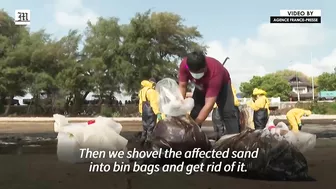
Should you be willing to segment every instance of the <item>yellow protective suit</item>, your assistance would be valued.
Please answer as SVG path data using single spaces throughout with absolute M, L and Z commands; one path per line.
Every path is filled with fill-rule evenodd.
M 251 101 L 246 104 L 251 107 L 253 110 L 254 111 L 253 116 L 253 121 L 255 129 L 261 129 L 265 128 L 268 121 L 269 116 L 270 112 L 269 108 L 270 104 L 269 100 L 268 99 L 265 95 L 267 94 L 266 91 L 256 88 L 253 91 L 253 95 L 255 99 L 254 101 Z
M 248 102 L 248 104 L 254 111 L 258 111 L 259 109 L 266 108 L 268 113 L 269 114 L 270 114 L 270 110 L 269 109 L 270 103 L 268 99 L 265 95 L 267 94 L 266 91 L 265 91 L 261 89 L 255 88 L 253 91 L 253 96 L 256 96 L 256 100 L 254 102 L 252 101 Z
M 237 94 L 236 89 L 233 85 L 231 85 L 233 93 L 234 100 L 234 104 L 237 108 L 240 104 L 240 103 L 237 97 L 237 96 L 236 92 Z
M 138 94 L 139 98 L 139 113 L 142 114 L 142 108 L 143 102 L 144 102 L 148 101 L 155 115 L 158 115 L 156 114 L 160 113 L 159 108 L 159 95 L 157 91 L 155 91 L 153 82 L 147 80 L 143 80 L 141 83 L 142 88 L 141 89 Z M 165 115 L 161 113 L 162 120 L 163 118 L 164 120 L 166 116 Z M 159 120 L 155 121 L 158 122 Z
M 139 96 L 139 111 L 141 115 L 142 113 L 142 103 L 148 101 L 154 113 L 155 114 L 156 114 L 160 113 L 159 108 L 159 99 L 158 92 L 154 90 L 153 85 L 154 87 L 154 83 L 150 81 L 146 80 L 143 80 L 141 83 L 141 87 L 142 87 L 138 94 Z
M 308 116 L 312 114 L 313 113 L 309 110 L 301 109 L 297 108 L 293 108 L 287 112 L 286 117 L 289 123 L 290 129 L 291 130 L 296 132 L 299 131 L 299 124 L 301 124 L 301 120 L 302 116 Z

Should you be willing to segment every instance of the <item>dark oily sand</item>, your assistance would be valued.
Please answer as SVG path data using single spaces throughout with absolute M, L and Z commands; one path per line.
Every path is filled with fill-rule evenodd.
M 251 180 L 220 176 L 208 173 L 198 173 L 188 176 L 183 173 L 156 173 L 150 176 L 139 173 L 88 173 L 89 164 L 70 164 L 59 162 L 56 156 L 56 143 L 55 139 L 56 135 L 52 133 L 49 134 L 23 135 L 1 136 L 2 142 L 0 146 L 0 165 L 0 184 L 1 188 L 19 189 L 65 189 L 72 188 L 91 189 L 95 188 L 100 189 L 135 189 L 139 188 L 172 189 L 210 189 L 259 187 L 276 189 L 295 188 L 302 187 L 306 189 L 315 188 L 334 188 L 334 170 L 336 166 L 336 144 L 335 140 L 329 139 L 319 139 L 317 148 L 313 151 L 306 153 L 306 157 L 309 164 L 309 174 L 318 181 L 310 182 L 278 182 Z M 129 140 L 129 148 L 139 148 L 134 132 L 122 133 Z M 3 142 L 13 143 L 8 145 Z
M 316 179 L 316 182 L 274 182 L 268 181 L 248 180 L 229 177 L 219 176 L 215 174 L 201 173 L 187 176 L 182 173 L 157 173 L 151 176 L 138 173 L 133 174 L 117 173 L 88 173 L 88 164 L 78 164 L 74 165 L 60 162 L 57 161 L 57 157 L 53 154 L 11 155 L 0 155 L 0 180 L 1 188 L 25 189 L 68 188 L 72 187 L 81 188 L 111 188 L 115 189 L 134 188 L 155 188 L 170 189 L 174 188 L 201 189 L 216 188 L 221 189 L 223 186 L 233 188 L 257 187 L 288 188 L 295 188 L 299 187 L 310 188 L 324 187 L 322 188 L 333 188 L 334 173 L 334 167 L 336 167 L 336 155 L 333 153 L 335 148 L 318 148 L 314 151 L 306 154 L 310 169 L 310 175 Z

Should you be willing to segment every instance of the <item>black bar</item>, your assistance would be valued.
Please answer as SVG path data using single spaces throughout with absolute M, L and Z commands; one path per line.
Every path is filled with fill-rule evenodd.
M 294 16 L 296 17 L 284 16 L 270 16 L 270 23 L 321 23 L 321 17 L 300 17 Z

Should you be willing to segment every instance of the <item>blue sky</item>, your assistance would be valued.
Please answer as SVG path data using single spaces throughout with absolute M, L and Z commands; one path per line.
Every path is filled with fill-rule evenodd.
M 336 22 L 330 18 L 336 17 L 332 7 L 336 7 L 336 2 L 325 0 L 316 1 L 306 0 L 282 0 L 280 4 L 267 0 L 256 0 L 252 1 L 242 0 L 229 1 L 225 0 L 210 0 L 193 3 L 189 1 L 172 0 L 168 1 L 146 0 L 83 0 L 82 4 L 95 12 L 100 16 L 107 17 L 114 16 L 120 18 L 122 23 L 126 23 L 137 12 L 142 12 L 151 8 L 154 11 L 170 11 L 182 15 L 187 25 L 197 25 L 204 36 L 204 41 L 219 40 L 225 43 L 231 37 L 247 37 L 256 33 L 256 27 L 260 24 L 269 20 L 269 16 L 274 15 L 279 15 L 279 9 L 322 9 L 323 19 L 323 24 L 330 25 Z M 67 32 L 67 28 L 59 28 L 55 25 L 53 25 L 55 21 L 54 16 L 56 0 L 34 0 L 30 1 L 22 0 L 13 1 L 9 0 L 2 0 L 1 7 L 14 16 L 15 9 L 30 9 L 32 14 L 31 23 L 32 30 L 37 30 L 41 28 L 47 28 L 49 32 L 59 35 L 63 35 Z
M 142 12 L 151 9 L 155 11 L 169 11 L 181 15 L 185 20 L 185 25 L 197 25 L 203 36 L 202 42 L 210 46 L 208 54 L 222 61 L 226 56 L 230 56 L 227 66 L 234 84 L 238 89 L 240 83 L 249 79 L 254 75 L 261 75 L 282 69 L 292 69 L 301 71 L 309 75 L 316 76 L 323 72 L 332 70 L 336 65 L 336 21 L 335 23 L 336 13 L 333 9 L 336 5 L 334 1 L 326 0 L 313 1 L 309 0 L 284 0 L 277 2 L 266 0 L 256 0 L 252 1 L 242 0 L 229 1 L 225 0 L 210 0 L 197 2 L 176 0 L 165 1 L 149 0 L 64 0 L 20 0 L 14 1 L 2 0 L 1 5 L 12 17 L 16 9 L 31 9 L 31 30 L 35 31 L 44 28 L 56 37 L 60 37 L 66 34 L 69 29 L 83 29 L 83 18 L 94 18 L 98 16 L 107 17 L 118 17 L 122 23 L 126 23 L 138 12 Z M 281 9 L 322 9 L 322 24 L 269 24 L 269 16 L 278 16 Z M 313 52 L 312 61 L 309 55 Z

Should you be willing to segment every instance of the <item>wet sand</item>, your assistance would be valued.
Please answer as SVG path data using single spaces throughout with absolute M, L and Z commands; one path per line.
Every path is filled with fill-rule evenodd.
M 1 121 L 0 124 L 0 133 L 39 133 L 54 132 L 54 130 L 53 126 L 54 122 L 49 121 L 29 122 L 18 121 L 16 122 L 10 121 L 12 122 L 5 122 Z M 118 123 L 122 124 L 124 132 L 125 131 L 140 131 L 142 130 L 142 126 L 140 121 L 121 121 Z M 302 120 L 303 124 L 307 124 L 330 125 L 336 125 L 335 121 L 331 119 L 321 119 L 317 120 Z M 205 121 L 203 128 L 204 127 L 212 127 L 212 122 L 210 121 Z M 277 119 L 273 121 L 276 124 L 281 121 L 282 121 L 288 124 L 286 120 L 281 119 Z
M 56 155 L 56 146 L 54 142 L 46 149 L 40 151 L 41 153 L 34 152 L 28 153 L 28 150 L 19 153 L 16 149 L 10 154 L 4 155 L 0 155 L 0 184 L 1 188 L 7 189 L 68 189 L 72 188 L 87 189 L 140 189 L 144 188 L 148 189 L 153 188 L 158 189 L 212 189 L 235 188 L 249 188 L 256 187 L 278 189 L 302 188 L 306 189 L 315 188 L 319 188 L 330 189 L 334 188 L 334 171 L 336 167 L 336 140 L 332 139 L 318 139 L 317 146 L 314 150 L 305 154 L 309 165 L 309 174 L 317 181 L 303 182 L 278 182 L 242 179 L 207 173 L 198 173 L 188 176 L 183 173 L 156 173 L 151 176 L 145 174 L 135 173 L 128 174 L 122 173 L 88 173 L 89 164 L 76 164 L 76 165 L 59 162 Z M 56 137 L 55 133 L 50 133 L 52 126 L 41 125 L 38 130 L 35 123 L 31 125 L 27 124 L 13 126 L 7 125 L 7 133 L 3 133 L 6 129 L 5 125 L 0 125 L 2 136 L 7 135 L 17 136 L 23 135 Z M 138 143 L 134 139 L 135 132 L 126 132 L 122 135 L 129 139 L 129 148 L 138 147 Z M 139 130 L 139 125 L 137 126 L 130 124 L 127 130 Z M 48 128 L 44 130 L 40 128 Z
M 1 188 L 22 189 L 65 189 L 72 188 L 91 189 L 95 188 L 128 189 L 154 188 L 167 189 L 181 188 L 186 189 L 210 189 L 258 187 L 278 189 L 291 188 L 303 188 L 307 189 L 314 188 L 319 188 L 330 189 L 334 188 L 334 169 L 336 166 L 336 154 L 332 152 L 330 148 L 319 148 L 314 151 L 307 154 L 307 159 L 309 163 L 310 175 L 318 181 L 306 182 L 276 182 L 268 181 L 250 180 L 220 176 L 214 174 L 204 173 L 200 173 L 189 176 L 179 173 L 157 173 L 151 176 L 137 173 L 130 174 L 120 173 L 88 173 L 88 164 L 78 164 L 74 165 L 58 162 L 56 156 L 52 154 L 40 155 L 0 155 L 0 182 Z

